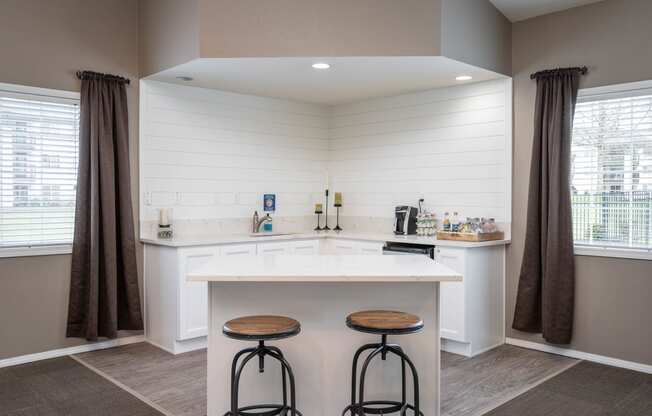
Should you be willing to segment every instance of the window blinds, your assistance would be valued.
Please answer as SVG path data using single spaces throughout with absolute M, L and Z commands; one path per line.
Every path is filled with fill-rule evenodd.
M 75 193 L 78 157 L 79 100 L 32 94 L 25 94 L 0 90 L 0 247 L 16 247 L 63 244 L 71 244 L 74 227 Z
M 572 178 L 573 231 L 576 244 L 588 244 L 609 247 L 652 248 L 652 90 L 636 90 L 621 93 L 581 98 L 576 108 L 572 141 Z

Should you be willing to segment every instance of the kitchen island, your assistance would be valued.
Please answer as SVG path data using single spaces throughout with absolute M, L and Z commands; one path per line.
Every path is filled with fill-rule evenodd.
M 222 415 L 229 407 L 231 359 L 236 352 L 254 343 L 227 339 L 222 333 L 223 322 L 236 317 L 260 314 L 285 315 L 298 320 L 303 327 L 299 336 L 271 343 L 282 349 L 294 369 L 297 385 L 297 406 L 304 415 L 326 416 L 339 415 L 350 400 L 351 363 L 355 350 L 365 343 L 378 341 L 379 337 L 350 330 L 345 324 L 346 316 L 352 312 L 368 309 L 398 310 L 415 314 L 423 318 L 424 330 L 418 334 L 389 337 L 390 342 L 399 342 L 416 366 L 419 374 L 421 408 L 426 416 L 439 416 L 440 367 L 439 282 L 462 281 L 462 275 L 423 256 L 335 255 L 278 255 L 274 256 L 246 256 L 217 258 L 187 275 L 189 281 L 207 281 L 209 286 L 208 373 L 208 415 Z M 272 367 L 260 375 L 253 366 L 243 373 L 240 395 L 242 404 L 279 401 L 280 396 L 280 371 Z M 368 399 L 400 397 L 400 360 L 390 360 L 370 366 L 365 390 Z

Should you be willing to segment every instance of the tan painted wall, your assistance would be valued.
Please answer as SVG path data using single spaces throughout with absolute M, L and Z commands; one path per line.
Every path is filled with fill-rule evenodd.
M 199 0 L 138 0 L 139 8 L 139 34 L 140 72 L 143 77 L 190 61 L 199 58 Z
M 442 16 L 441 41 L 442 45 L 441 54 L 449 58 L 453 59 L 507 75 L 511 74 L 511 22 L 487 0 L 442 0 L 441 12 Z
M 513 176 L 513 207 L 512 242 L 507 251 L 507 285 L 506 290 L 507 336 L 542 342 L 540 337 L 511 330 L 511 326 L 524 241 L 529 171 L 533 129 L 535 83 L 528 78 L 530 74 L 539 70 L 562 66 L 588 65 L 590 73 L 581 79 L 581 88 L 652 79 L 652 26 L 649 21 L 652 14 L 652 0 L 608 0 L 603 2 L 513 24 L 514 117 Z M 644 261 L 576 256 L 576 316 L 573 342 L 569 347 L 578 350 L 652 365 L 652 261 Z
M 137 220 L 138 172 L 138 42 L 138 15 L 137 2 L 133 0 L 59 0 L 55 1 L 23 0 L 3 0 L 0 4 L 0 82 L 74 91 L 79 91 L 79 82 L 75 77 L 75 70 L 84 69 L 117 74 L 131 78 L 132 84 L 128 88 L 130 123 L 132 178 L 135 220 Z M 0 359 L 13 356 L 44 351 L 79 344 L 86 341 L 65 338 L 70 262 L 70 255 L 11 258 L 0 259 Z M 142 267 L 142 247 L 138 247 L 139 253 L 139 267 Z
M 440 55 L 440 0 L 272 0 L 201 0 L 201 6 L 201 56 L 207 58 L 256 56 L 260 57 L 275 56 L 281 57 L 304 56 L 431 56 Z

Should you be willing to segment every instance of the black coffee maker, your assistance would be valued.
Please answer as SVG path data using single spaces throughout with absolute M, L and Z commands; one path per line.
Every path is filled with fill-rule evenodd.
M 409 235 L 416 234 L 417 226 L 416 220 L 418 211 L 416 207 L 406 206 L 397 206 L 395 209 L 395 213 L 394 234 L 399 235 Z

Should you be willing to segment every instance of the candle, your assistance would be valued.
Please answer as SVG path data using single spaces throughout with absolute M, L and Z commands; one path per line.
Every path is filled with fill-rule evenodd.
M 159 225 L 169 225 L 169 221 L 168 210 L 167 208 L 161 208 L 159 211 Z
M 317 203 L 316 205 L 315 203 L 315 214 L 322 214 L 323 212 L 323 205 L 321 203 Z
M 340 192 L 335 192 L 334 197 L 334 206 L 337 207 L 341 207 L 342 205 L 342 193 Z

